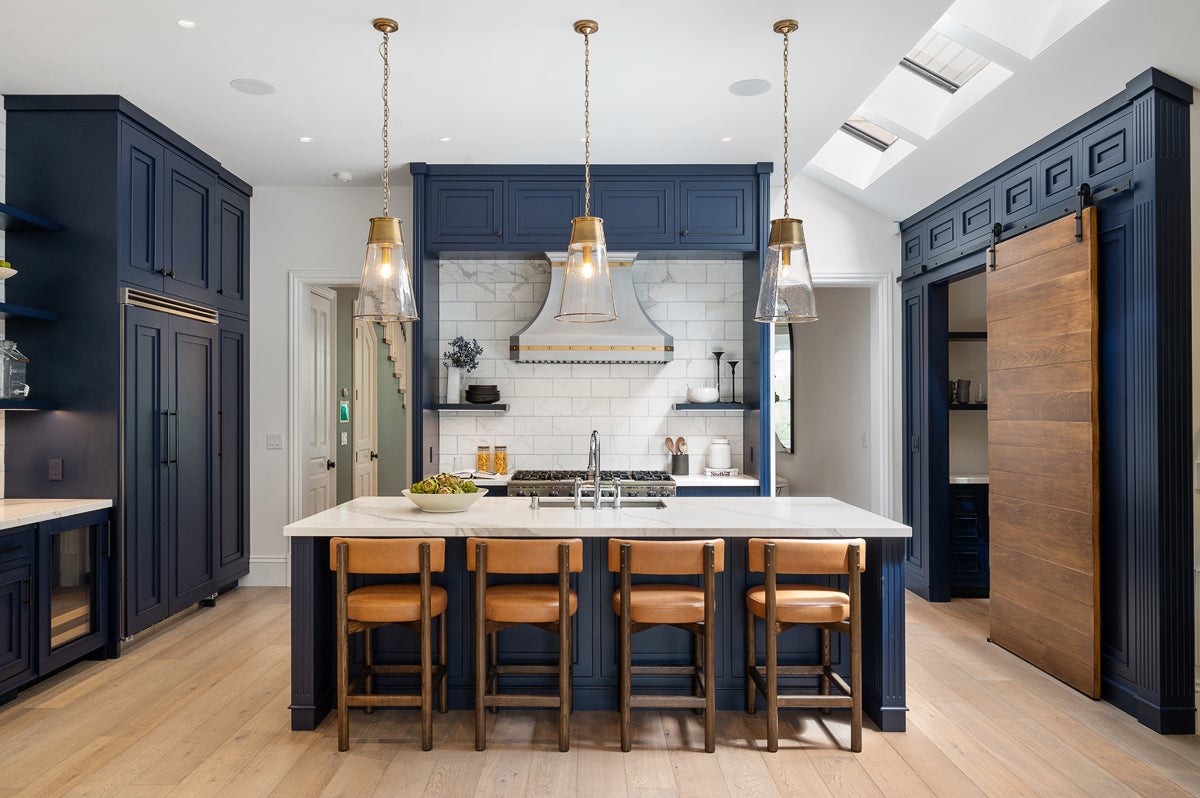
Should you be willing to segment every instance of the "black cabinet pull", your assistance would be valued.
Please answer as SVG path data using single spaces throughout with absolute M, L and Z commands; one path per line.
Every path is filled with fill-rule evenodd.
M 26 605 L 31 604 L 31 597 L 30 580 L 22 580 L 22 603 Z
M 497 237 L 502 237 L 502 229 L 497 227 L 494 231 L 494 235 Z
M 163 419 L 163 433 L 161 449 L 161 464 L 165 466 L 170 464 L 170 412 L 165 410 L 160 413 Z
M 22 550 L 23 547 L 19 546 L 9 546 L 11 547 L 0 548 L 0 555 L 2 555 Z
M 223 295 L 223 289 L 219 288 L 216 293 L 219 295 Z
M 174 442 L 172 447 L 169 440 L 168 453 L 168 463 L 177 465 L 179 453 L 179 424 L 177 411 L 168 411 L 168 417 L 174 421 L 170 425 L 170 429 L 173 434 Z
M 375 451 L 371 451 L 370 454 L 370 459 L 372 460 L 376 460 L 379 458 L 379 454 Z
M 327 459 L 326 466 L 327 470 L 331 470 L 336 468 L 336 463 L 329 459 Z
M 680 235 L 683 236 L 687 236 L 688 234 L 688 229 L 685 227 L 680 230 Z
M 167 272 L 166 276 L 173 279 L 175 278 L 175 274 L 173 270 L 168 272 Z

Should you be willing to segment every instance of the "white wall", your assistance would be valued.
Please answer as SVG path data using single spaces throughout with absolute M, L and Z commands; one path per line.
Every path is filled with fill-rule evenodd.
M 794 367 L 792 388 L 795 411 L 793 431 L 793 453 L 777 453 L 776 473 L 788 480 L 789 495 L 831 496 L 867 509 L 873 505 L 871 430 L 871 292 L 869 288 L 816 288 L 819 322 L 793 325 Z
M 742 258 L 732 260 L 636 260 L 633 267 L 634 288 L 649 317 L 674 339 L 674 360 L 664 364 L 536 364 L 512 362 L 508 357 L 509 336 L 523 327 L 541 307 L 548 290 L 551 269 L 547 260 L 448 260 L 442 262 L 440 351 L 457 335 L 477 339 L 484 350 L 478 370 L 466 375 L 465 383 L 496 384 L 510 411 L 502 415 L 444 414 L 440 421 L 440 471 L 473 467 L 477 445 L 507 445 L 509 471 L 520 469 L 582 469 L 586 464 L 589 434 L 594 429 L 600 431 L 603 469 L 669 469 L 664 437 L 687 438 L 691 473 L 703 473 L 710 441 L 717 436 L 730 439 L 734 467 L 742 469 L 743 419 L 740 413 L 678 413 L 671 404 L 686 400 L 687 386 L 716 385 L 716 361 L 711 353 L 717 349 L 738 360 L 742 354 Z M 722 401 L 731 399 L 730 369 L 722 359 Z M 443 367 L 439 395 L 444 396 L 446 371 Z M 738 397 L 744 397 L 738 374 Z
M 381 213 L 381 190 L 377 188 L 255 188 L 252 204 L 251 227 L 250 470 L 251 573 L 244 584 L 285 584 L 288 547 L 281 528 L 289 522 L 289 461 L 292 442 L 288 438 L 289 335 L 288 282 L 290 272 L 339 272 L 357 282 L 361 271 L 369 218 Z M 392 213 L 404 220 L 406 234 L 411 228 L 411 187 L 394 186 Z M 266 433 L 284 434 L 283 450 L 266 450 Z

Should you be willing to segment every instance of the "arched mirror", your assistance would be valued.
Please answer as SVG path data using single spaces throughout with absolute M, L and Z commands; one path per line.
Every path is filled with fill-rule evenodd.
M 772 416 L 775 435 L 780 449 L 789 453 L 793 452 L 793 399 L 792 395 L 794 354 L 793 356 L 792 324 L 775 324 L 774 329 L 774 337 L 772 371 L 772 387 L 773 397 Z

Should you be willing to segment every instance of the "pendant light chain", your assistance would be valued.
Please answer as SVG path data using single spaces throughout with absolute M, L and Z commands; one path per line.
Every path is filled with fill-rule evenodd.
M 584 32 L 585 50 L 585 136 L 584 140 L 585 146 L 585 201 L 584 216 L 590 216 L 590 79 L 590 35 Z
M 382 93 L 383 107 L 383 124 L 382 129 L 383 151 L 383 165 L 381 174 L 383 187 L 383 217 L 389 217 L 390 188 L 389 183 L 389 164 L 390 152 L 388 140 L 389 134 L 390 109 L 388 100 L 390 72 L 388 52 L 389 33 L 385 30 L 383 34 L 383 41 L 380 47 L 380 53 L 384 64 Z
M 783 92 L 784 96 L 783 111 L 783 132 L 784 160 L 783 166 L 784 188 L 784 218 L 790 218 L 789 207 L 789 141 L 788 137 L 789 131 L 789 95 L 788 72 L 789 32 L 785 30 L 783 34 L 784 45 L 783 54 L 783 63 L 784 67 L 783 78 Z

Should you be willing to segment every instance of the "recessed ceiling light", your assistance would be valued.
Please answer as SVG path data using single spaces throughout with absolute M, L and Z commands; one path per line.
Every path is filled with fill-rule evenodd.
M 452 137 L 446 136 L 444 136 L 439 138 L 439 142 L 444 143 L 448 143 L 452 141 Z
M 250 78 L 240 78 L 231 81 L 230 86 L 235 90 L 245 94 L 257 96 L 264 96 L 273 94 L 276 90 L 274 86 L 264 81 Z
M 332 173 L 333 177 L 340 182 L 345 183 L 351 182 L 354 178 L 353 172 L 345 171 L 339 171 Z
M 730 93 L 739 96 L 754 96 L 764 94 L 771 89 L 771 85 L 769 81 L 762 79 L 745 79 L 730 84 L 729 89 Z
M 197 24 L 195 21 L 187 19 L 180 19 L 177 21 L 177 25 L 182 28 L 191 30 L 196 28 Z
M 730 136 L 724 136 L 720 138 L 720 142 L 724 143 L 728 143 L 732 141 L 734 137 Z
M 302 136 L 298 139 L 300 143 L 312 143 L 314 140 L 314 138 L 309 136 Z

